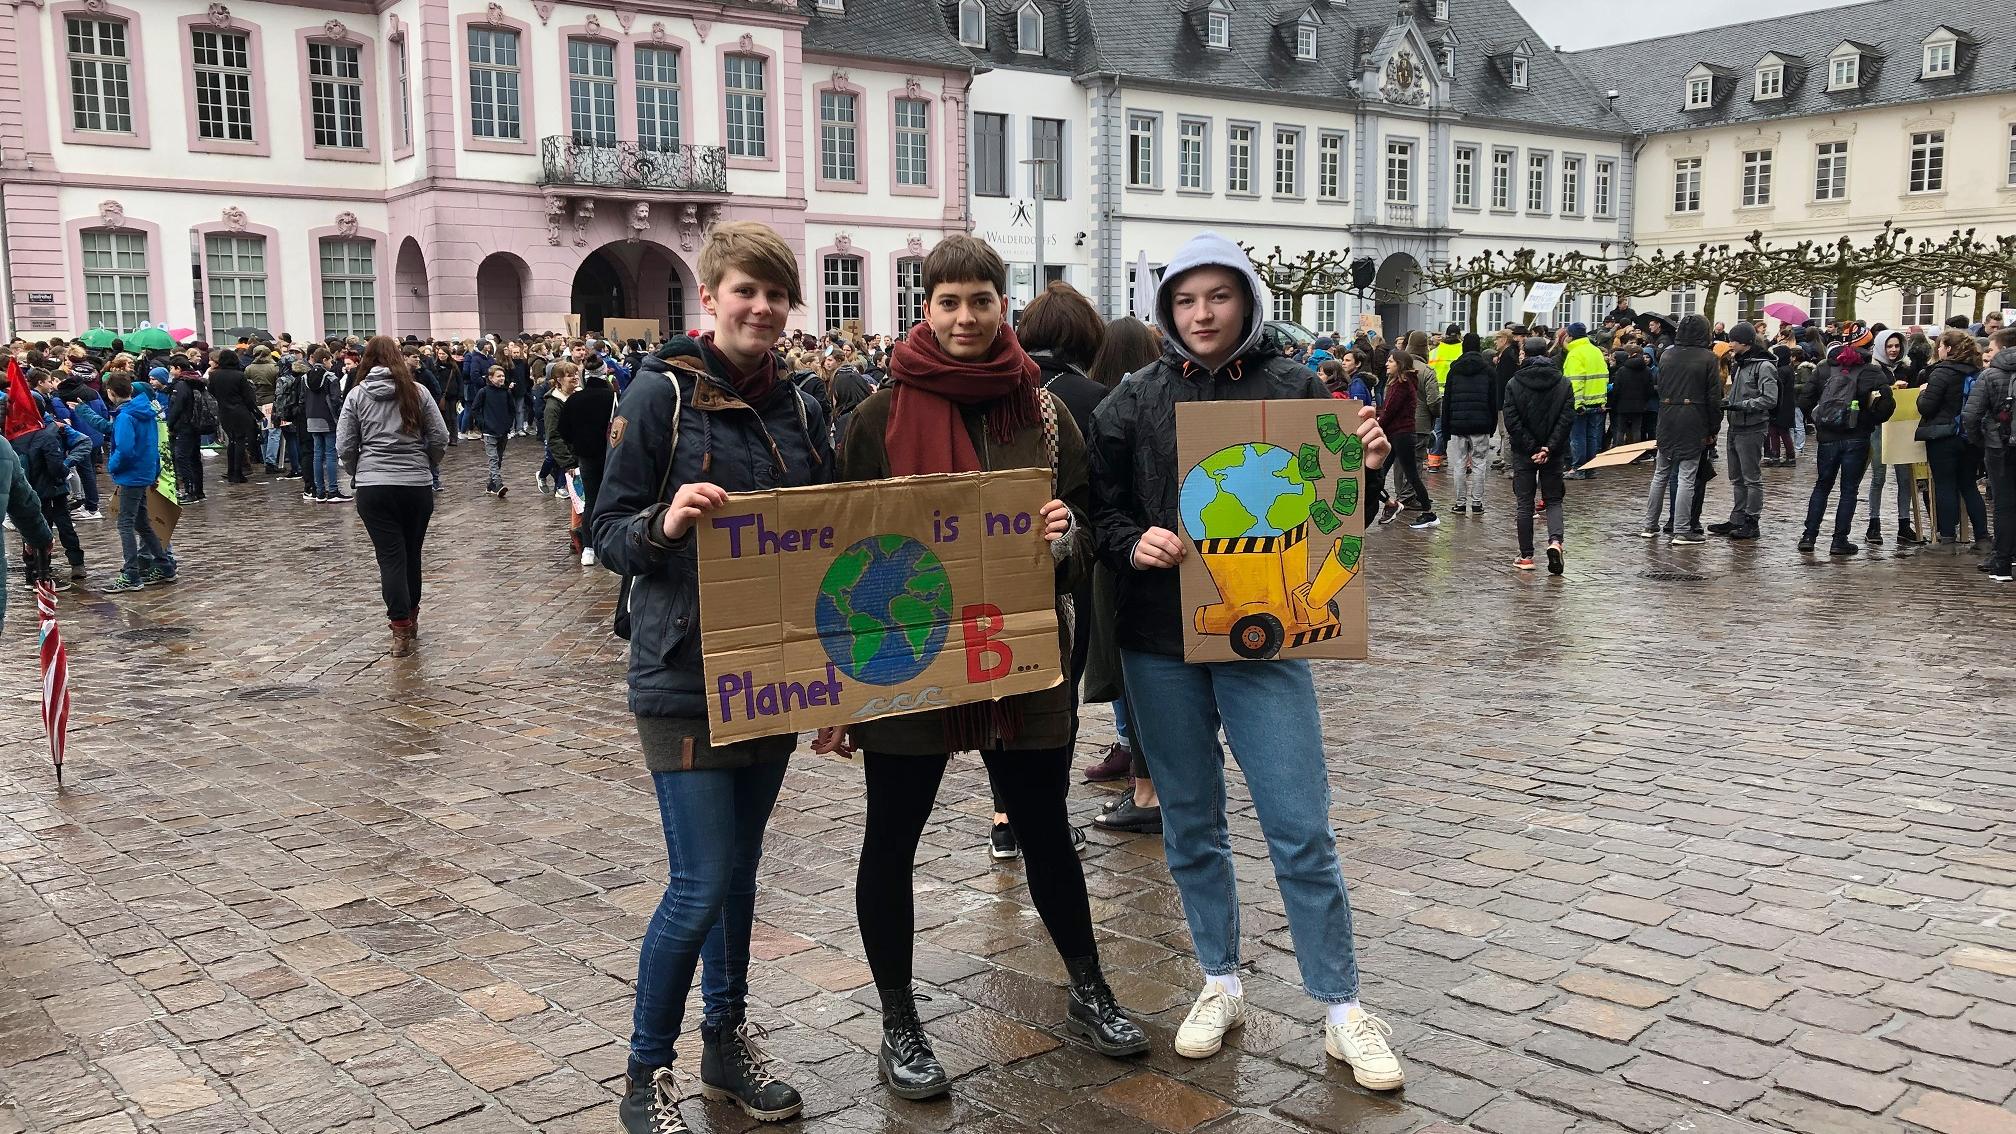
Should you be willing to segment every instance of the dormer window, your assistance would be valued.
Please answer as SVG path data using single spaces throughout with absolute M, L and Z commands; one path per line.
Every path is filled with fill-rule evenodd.
M 1455 49 L 1453 44 L 1444 42 L 1437 49 L 1437 54 L 1439 65 L 1445 76 L 1453 76 L 1455 69 Z
M 1689 76 L 1687 81 L 1686 94 L 1686 108 L 1692 110 L 1712 107 L 1713 97 L 1713 78 L 1709 75 Z
M 1434 0 L 1433 9 L 1433 18 L 1436 22 L 1443 23 L 1448 22 L 1450 17 L 1448 0 Z
M 1957 51 L 1958 38 L 1951 29 L 1942 26 L 1924 41 L 1922 77 L 1926 79 L 1949 78 L 1956 74 Z
M 1295 30 L 1296 58 L 1300 60 L 1315 60 L 1317 56 L 1317 25 L 1306 17 L 1297 24 Z
M 1515 55 L 1510 61 L 1510 85 L 1515 89 L 1526 89 L 1528 85 L 1528 59 Z
M 1845 47 L 1829 58 L 1829 92 L 1853 90 L 1860 86 L 1860 52 L 1851 47 Z
M 838 14 L 844 12 L 844 0 L 817 0 L 816 7 L 822 12 Z
M 1230 50 L 1230 10 L 1215 3 L 1206 15 L 1206 45 L 1213 49 Z
M 986 47 L 985 26 L 985 11 L 981 0 L 962 0 L 959 7 L 959 40 L 962 45 L 971 47 L 982 48 Z
M 1758 101 L 1780 99 L 1783 94 L 1784 68 L 1782 64 L 1774 62 L 1760 65 L 1755 72 L 1754 97 Z
M 1040 55 L 1044 53 L 1044 15 L 1035 2 L 1026 3 L 1018 10 L 1017 23 L 1017 49 L 1019 53 Z

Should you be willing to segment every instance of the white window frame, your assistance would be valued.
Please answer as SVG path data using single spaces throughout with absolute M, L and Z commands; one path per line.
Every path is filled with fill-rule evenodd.
M 961 0 L 958 11 L 958 31 L 959 41 L 963 46 L 985 48 L 986 44 L 986 18 L 985 9 L 980 0 Z
M 472 27 L 468 29 L 466 47 L 469 69 L 469 93 L 470 133 L 473 138 L 498 141 L 523 141 L 521 35 L 515 29 Z M 503 60 L 508 48 L 508 62 Z
M 255 143 L 252 83 L 253 77 L 250 34 L 244 30 L 192 27 L 190 48 L 197 137 L 204 140 L 234 143 Z
M 1510 213 L 1515 212 L 1514 173 L 1517 161 L 1517 149 L 1497 147 L 1492 152 L 1490 195 L 1490 208 L 1494 211 Z
M 1753 82 L 1753 99 L 1757 101 L 1767 101 L 1783 98 L 1784 65 L 1775 63 L 1759 66 L 1756 70 Z
M 1860 55 L 1858 51 L 1851 50 L 1831 55 L 1829 59 L 1829 77 L 1827 90 L 1831 92 L 1853 90 L 1859 88 L 1860 78 Z
M 310 110 L 309 139 L 312 150 L 339 149 L 368 150 L 370 124 L 366 115 L 364 92 L 363 48 L 355 43 L 336 43 L 312 40 L 307 45 Z
M 1569 156 L 1563 155 L 1560 168 L 1560 215 L 1573 217 L 1582 215 L 1582 173 L 1584 161 L 1581 156 Z
M 860 96 L 851 90 L 827 88 L 817 91 L 817 108 L 819 135 L 819 181 L 858 185 L 861 180 L 860 144 Z
M 1206 13 L 1206 47 L 1218 50 L 1230 50 L 1230 13 L 1214 9 Z
M 1251 123 L 1229 123 L 1227 129 L 1227 163 L 1224 189 L 1228 195 L 1257 195 L 1253 187 L 1254 146 L 1257 126 Z
M 1685 105 L 1687 109 L 1703 109 L 1711 107 L 1713 102 L 1713 75 L 1690 76 L 1687 80 Z
M 1042 11 L 1034 2 L 1022 4 L 1017 13 L 1017 52 L 1021 54 L 1043 55 L 1045 50 L 1045 23 Z
M 844 14 L 844 0 L 817 0 L 816 7 L 821 11 L 836 14 Z
M 1433 18 L 1435 22 L 1446 23 L 1450 20 L 1449 0 L 1434 0 L 1433 9 Z
M 1415 144 L 1410 141 L 1388 139 L 1385 146 L 1382 173 L 1384 203 L 1395 205 L 1410 205 L 1414 204 L 1413 183 Z
M 972 151 L 971 170 L 973 193 L 977 196 L 1006 198 L 1010 195 L 1013 180 L 1009 172 L 1009 120 L 1006 114 L 980 111 L 974 113 L 971 135 L 969 142 Z M 991 125 L 999 123 L 998 147 L 991 146 L 994 133 L 979 128 L 983 121 Z M 995 151 L 991 154 L 986 153 L 989 148 Z
M 1599 219 L 1612 219 L 1614 215 L 1615 193 L 1615 162 L 1608 159 L 1598 159 L 1594 164 L 1592 187 L 1592 198 L 1593 216 Z
M 1551 208 L 1552 153 L 1547 151 L 1528 150 L 1525 192 L 1526 211 L 1528 215 L 1549 215 Z
M 1279 322 L 1299 322 L 1299 316 L 1293 296 L 1285 291 L 1270 290 L 1270 314 L 1272 319 Z
M 1775 152 L 1771 147 L 1742 151 L 1741 156 L 1741 178 L 1739 198 L 1741 208 L 1757 208 L 1770 206 L 1773 202 L 1773 183 Z
M 1485 329 L 1494 332 L 1503 327 L 1506 321 L 1507 295 L 1503 290 L 1493 290 L 1485 294 Z
M 895 267 L 895 306 L 898 330 L 906 331 L 924 320 L 924 310 L 927 298 L 923 288 L 923 259 L 919 257 L 904 257 L 897 259 Z
M 678 47 L 645 43 L 635 46 L 633 58 L 636 76 L 636 108 L 639 148 L 660 152 L 677 149 L 682 142 L 680 116 L 683 101 L 682 72 L 684 62 Z
M 1847 200 L 1850 150 L 1847 140 L 1836 141 L 1817 143 L 1815 147 L 1815 176 L 1813 201 L 1817 202 L 1837 202 Z
M 1901 290 L 1900 299 L 1900 325 L 1907 326 L 1913 325 L 1930 326 L 1938 322 L 1936 311 L 1937 292 L 1931 288 L 1914 289 L 1908 287 Z
M 1669 307 L 1672 315 L 1677 319 L 1692 315 L 1699 314 L 1700 295 L 1697 285 L 1691 283 L 1676 286 L 1671 290 L 1669 298 Z
M 1909 137 L 1907 173 L 1907 192 L 1911 194 L 1937 194 L 1945 191 L 1946 154 L 1946 132 L 1942 130 L 1913 131 Z
M 1273 191 L 1275 197 L 1298 198 L 1302 197 L 1302 164 L 1300 160 L 1304 132 L 1303 128 L 1276 126 L 1273 132 Z
M 321 277 L 323 336 L 353 336 L 368 337 L 376 333 L 381 312 L 376 309 L 377 249 L 374 241 L 355 237 L 324 237 L 317 244 L 317 270 Z M 330 271 L 332 250 L 337 257 L 338 271 Z M 355 254 L 360 248 L 364 256 L 360 260 Z
M 1950 39 L 1940 39 L 1923 44 L 1923 62 L 1922 79 L 1953 78 L 1956 74 L 1957 54 L 1957 41 Z
M 1130 111 L 1127 117 L 1127 184 L 1129 188 L 1144 189 L 1156 189 L 1161 187 L 1158 156 L 1160 115 L 1154 113 Z
M 1838 289 L 1833 286 L 1817 286 L 1810 288 L 1806 297 L 1809 317 L 1823 325 L 1833 320 L 1838 312 Z
M 1046 163 L 1030 165 L 1030 194 L 1032 198 L 1040 193 L 1045 200 L 1060 201 L 1065 200 L 1065 150 L 1068 143 L 1068 125 L 1067 120 L 1033 116 L 1029 120 L 1030 158 L 1049 159 Z M 1039 123 L 1054 122 L 1057 127 L 1055 153 L 1050 153 L 1039 131 Z
M 2012 188 L 2016 188 L 2016 123 L 2011 123 L 2009 128 L 2007 174 L 2005 185 Z
M 1327 201 L 1340 201 L 1348 199 L 1345 165 L 1346 135 L 1340 132 L 1325 132 L 1319 135 L 1318 152 L 1316 165 L 1318 198 Z
M 149 321 L 151 313 L 150 266 L 148 240 L 145 233 L 103 229 L 81 232 L 80 255 L 84 293 L 82 303 L 87 323 L 122 333 L 137 329 L 140 323 Z
M 922 98 L 899 97 L 892 102 L 892 123 L 894 147 L 894 176 L 896 186 L 904 188 L 921 188 L 930 184 L 930 103 Z
M 75 13 L 65 18 L 65 29 L 72 125 L 77 132 L 115 134 L 136 134 L 132 108 L 132 30 L 127 19 Z M 111 49 L 116 38 L 117 54 Z
M 1339 294 L 1332 292 L 1315 295 L 1315 321 L 1319 334 L 1327 334 L 1339 328 Z
M 202 251 L 207 315 L 211 325 L 211 342 L 228 341 L 225 332 L 231 328 L 245 326 L 270 326 L 266 237 L 250 233 L 214 232 L 203 235 Z
M 724 87 L 727 157 L 763 161 L 769 158 L 767 113 L 769 61 L 765 56 L 730 52 L 724 59 Z M 748 81 L 752 73 L 755 79 L 753 87 Z
M 1529 80 L 1529 61 L 1523 57 L 1515 55 L 1510 59 L 1510 84 L 1513 89 L 1523 90 L 1528 88 Z
M 1207 169 L 1209 141 L 1209 120 L 1185 117 L 1179 120 L 1179 128 L 1177 154 L 1178 191 L 1201 192 L 1207 190 Z
M 1317 60 L 1317 25 L 1305 19 L 1296 24 L 1296 59 L 1306 61 Z
M 401 147 L 410 147 L 413 142 L 409 48 L 408 39 L 402 36 L 393 42 L 395 69 L 395 86 L 400 108 Z
M 578 145 L 613 148 L 618 138 L 618 109 L 617 50 L 614 41 L 585 37 L 568 37 L 566 45 L 570 137 Z
M 864 317 L 865 263 L 863 257 L 850 254 L 828 253 L 821 260 L 821 311 L 825 331 L 839 331 L 847 320 L 861 321 Z M 851 280 L 847 277 L 851 266 Z
M 1700 156 L 1675 159 L 1673 167 L 1673 213 L 1677 215 L 1699 214 L 1702 210 L 1702 188 L 1703 160 Z
M 1452 208 L 1470 209 L 1476 207 L 1476 180 L 1478 148 L 1474 145 L 1459 144 L 1453 148 L 1452 167 Z

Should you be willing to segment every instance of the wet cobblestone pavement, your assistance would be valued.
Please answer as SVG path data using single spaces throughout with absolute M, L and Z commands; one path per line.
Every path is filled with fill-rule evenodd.
M 1321 666 L 1336 822 L 1356 910 L 1365 1002 L 1392 1022 L 1410 1076 L 1403 1094 L 1372 1096 L 1323 1056 L 1318 1011 L 1300 992 L 1265 849 L 1233 773 L 1251 1020 L 1218 1057 L 1190 1063 L 1169 1046 L 1198 980 L 1158 839 L 1092 833 L 1085 864 L 1107 965 L 1122 1003 L 1145 1016 L 1157 1045 L 1144 1059 L 1113 1062 L 1062 1036 L 1062 975 L 1015 865 L 987 859 L 985 777 L 971 757 L 954 763 L 919 859 L 918 972 L 937 1049 L 958 1079 L 949 1102 L 905 1104 L 876 1084 L 874 996 L 853 924 L 851 885 L 863 811 L 858 772 L 801 754 L 770 829 L 759 907 L 752 1011 L 807 1100 L 807 1132 L 1394 1133 L 1473 1129 L 1503 1134 L 2016 1132 L 2016 767 L 2010 762 L 2012 598 L 1960 559 L 1884 552 L 1843 563 L 1794 552 L 1806 468 L 1771 471 L 1762 543 L 1670 549 L 1636 538 L 1644 468 L 1572 486 L 1568 577 L 1513 574 L 1510 491 L 1494 478 L 1485 518 L 1446 515 L 1439 532 L 1380 529 L 1367 540 L 1375 664 Z M 481 450 L 459 446 L 433 531 L 424 635 L 417 658 L 390 660 L 367 543 L 349 507 L 301 505 L 290 482 L 218 489 L 177 534 L 185 582 L 117 598 L 73 590 L 63 604 L 76 699 L 68 792 L 54 793 L 33 702 L 32 617 L 15 601 L 0 664 L 0 1133 L 613 1131 L 638 940 L 665 871 L 656 815 L 623 701 L 621 644 L 605 633 L 615 580 L 566 558 L 563 504 L 533 495 L 530 460 L 513 458 L 508 502 L 481 494 Z M 684 1106 L 697 1131 L 747 1131 L 753 1122 L 694 1096 Z M 98 580 L 109 578 L 117 536 L 111 521 L 83 525 Z M 1074 785 L 1073 811 L 1087 821 L 1108 791 Z M 1080 764 L 1111 736 L 1092 712 Z

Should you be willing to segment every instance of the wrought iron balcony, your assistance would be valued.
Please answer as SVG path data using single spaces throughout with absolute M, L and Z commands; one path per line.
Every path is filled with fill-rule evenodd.
M 541 186 L 577 186 L 715 194 L 727 193 L 727 171 L 724 146 L 662 145 L 625 140 L 610 144 L 585 143 L 565 134 L 543 138 Z

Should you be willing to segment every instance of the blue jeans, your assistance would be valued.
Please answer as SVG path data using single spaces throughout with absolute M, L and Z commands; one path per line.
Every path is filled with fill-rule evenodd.
M 1242 770 L 1279 884 L 1305 989 L 1316 1000 L 1333 1005 L 1357 999 L 1359 988 L 1350 906 L 1329 818 L 1330 794 L 1321 727 L 1309 666 L 1300 660 L 1194 664 L 1159 654 L 1121 651 L 1128 695 L 1158 709 L 1129 722 L 1152 767 L 1163 816 L 1166 861 L 1179 890 L 1200 967 L 1208 976 L 1232 975 L 1239 965 L 1239 905 L 1228 829 L 1224 758 L 1217 740 L 1221 723 Z
M 119 505 L 117 523 L 123 554 L 122 575 L 138 581 L 150 568 L 172 577 L 177 568 L 172 554 L 161 543 L 147 515 L 147 486 L 120 486 L 118 490 Z
M 696 964 L 702 967 L 701 985 L 705 1022 L 712 1027 L 730 1023 L 742 1013 L 747 994 L 750 941 L 764 831 L 788 766 L 780 761 L 736 769 L 653 773 L 669 861 L 669 882 L 641 943 L 631 1045 L 632 1062 L 653 1068 L 671 1065 Z
M 337 455 L 333 432 L 312 432 L 308 434 L 312 451 L 308 474 L 309 491 L 318 498 L 328 498 L 340 490 Z
M 1828 501 L 1834 489 L 1837 475 L 1841 483 L 1841 493 L 1834 524 L 1833 541 L 1847 542 L 1858 501 L 1861 482 L 1870 454 L 1867 438 L 1836 441 L 1822 441 L 1819 446 L 1817 481 L 1809 500 L 1804 531 L 1805 537 L 1817 539 Z
M 1131 741 L 1132 733 L 1129 724 L 1125 700 L 1118 700 L 1111 703 L 1116 737 L 1120 744 L 1132 747 Z
M 1604 450 L 1606 412 L 1601 409 L 1575 412 L 1571 435 L 1571 456 L 1573 464 L 1578 470 L 1583 463 Z

